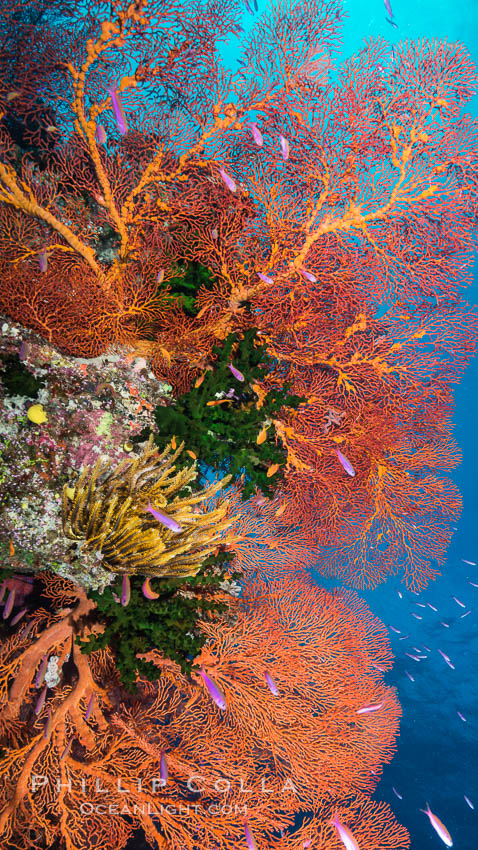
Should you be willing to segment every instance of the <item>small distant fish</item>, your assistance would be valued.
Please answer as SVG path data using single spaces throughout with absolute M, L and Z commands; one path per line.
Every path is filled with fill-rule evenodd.
M 158 271 L 156 280 L 157 284 L 161 284 L 163 282 L 164 278 L 164 270 L 163 268 Z
M 268 468 L 266 473 L 266 477 L 270 477 L 275 474 L 278 470 L 279 469 L 279 465 L 280 464 L 277 463 L 273 464 Z
M 410 674 L 408 670 L 405 670 L 405 674 L 406 674 L 410 681 L 414 682 L 415 681 L 414 677 Z
M 160 762 L 160 779 L 162 780 L 163 788 L 167 783 L 169 775 L 168 767 L 166 757 L 164 753 L 161 753 Z
M 47 652 L 43 657 L 41 664 L 34 682 L 34 686 L 37 688 L 41 687 L 45 676 L 49 657 Z
M 85 719 L 86 721 L 90 718 L 93 708 L 95 696 L 94 692 L 90 697 L 85 714 Z
M 63 761 L 66 757 L 71 747 L 72 743 L 74 739 L 74 736 L 71 736 L 65 747 L 61 756 L 60 757 L 60 761 Z
M 461 616 L 460 614 L 460 618 L 464 618 L 470 614 L 471 613 L 471 609 L 470 609 L 464 613 Z
M 96 128 L 96 130 L 95 137 L 98 144 L 104 145 L 106 142 L 107 138 L 106 131 L 103 125 L 99 124 L 98 124 Z
M 427 815 L 429 819 L 431 824 L 441 839 L 447 847 L 453 847 L 453 842 L 449 832 L 439 818 L 431 812 L 428 802 L 426 810 L 419 809 Z
M 215 228 L 214 227 L 211 231 L 211 237 L 215 242 L 218 238 L 218 230 Z
M 455 669 L 455 668 L 450 659 L 441 649 L 437 649 L 438 652 L 443 658 L 447 664 L 451 669 Z
M 417 602 L 413 603 L 422 608 L 424 608 L 427 606 L 423 603 Z
M 290 148 L 288 140 L 282 135 L 279 136 L 279 137 L 281 152 L 284 160 L 288 160 L 289 156 Z
M 361 715 L 371 713 L 381 709 L 383 706 L 383 702 L 380 703 L 368 705 L 357 710 L 357 714 Z
M 46 273 L 48 265 L 48 257 L 46 251 L 42 251 L 38 256 L 38 261 L 40 270 L 42 273 Z
M 422 645 L 424 649 L 428 652 L 431 652 L 431 650 L 428 646 L 424 645 Z
M 412 616 L 413 616 L 417 619 L 422 620 L 423 618 L 422 616 L 417 614 L 414 612 L 412 612 Z
M 14 588 L 10 590 L 7 599 L 4 606 L 3 615 L 3 619 L 7 619 L 10 615 L 13 609 L 15 601 L 16 590 Z
M 400 599 L 403 599 L 403 594 L 399 591 L 397 591 L 397 593 Z
M 438 609 L 430 603 L 426 603 L 430 609 L 436 612 Z
M 390 0 L 384 0 L 384 4 L 388 15 L 389 15 L 390 18 L 393 18 L 393 12 L 391 6 Z
M 440 621 L 440 624 L 444 627 L 449 628 L 449 624 L 443 621 Z
M 347 850 L 360 850 L 358 843 L 351 831 L 345 825 L 341 823 L 338 819 L 337 813 L 336 812 L 333 819 L 329 822 L 334 825 L 336 829 L 340 839 Z
M 410 636 L 408 633 L 407 635 L 400 637 L 399 640 L 404 640 L 410 637 Z
M 398 629 L 391 625 L 388 627 L 394 632 L 398 634 L 402 633 L 400 632 L 402 631 Z
M 129 576 L 125 574 L 122 579 L 121 605 L 124 607 L 128 606 L 131 596 L 131 586 Z
M 274 696 L 279 696 L 279 691 L 275 682 L 268 672 L 264 672 L 265 680 L 270 690 Z
M 452 598 L 457 604 L 463 608 L 466 608 L 466 605 L 457 598 L 458 597 L 452 596 Z
M 149 600 L 153 600 L 159 598 L 159 593 L 155 592 L 151 587 L 150 583 L 151 581 L 151 577 L 147 577 L 143 583 L 142 587 L 142 591 L 145 598 Z
M 225 185 L 230 191 L 234 193 L 238 190 L 235 181 L 223 170 L 225 169 L 220 169 L 219 172 L 222 179 Z
M 478 587 L 478 583 L 472 582 L 474 581 L 469 580 L 469 584 L 474 587 Z
M 176 533 L 182 532 L 182 527 L 173 519 L 167 515 L 156 509 L 152 507 L 151 503 L 148 500 L 148 505 L 146 509 L 148 511 L 160 522 L 164 525 L 170 530 Z
M 476 562 L 474 562 L 470 560 L 465 559 L 461 558 L 462 562 L 466 564 L 471 566 L 475 566 L 477 565 Z
M 301 273 L 307 281 L 312 282 L 312 283 L 317 281 L 317 280 L 316 276 L 309 272 L 303 269 L 300 269 Z
M 47 685 L 45 685 L 36 703 L 35 708 L 34 710 L 36 715 L 39 715 L 42 709 L 45 702 L 47 692 L 48 688 Z
M 394 786 L 392 786 L 392 789 L 394 793 L 398 798 L 398 799 L 402 800 L 403 798 L 403 796 L 396 790 Z
M 474 809 L 474 805 L 470 799 L 465 795 L 464 794 L 464 798 L 469 807 L 473 810 Z
M 199 674 L 203 680 L 206 687 L 211 697 L 217 706 L 222 710 L 226 710 L 226 703 L 225 696 L 223 692 L 217 684 L 211 679 L 207 675 L 204 670 L 200 669 Z
M 244 828 L 248 850 L 257 850 L 257 846 L 253 835 L 246 822 Z
M 228 365 L 231 372 L 235 378 L 239 381 L 243 382 L 245 379 L 244 380 L 244 375 L 231 363 L 228 364 Z
M 249 129 L 254 140 L 257 146 L 262 147 L 263 143 L 263 137 L 255 122 L 250 122 L 248 125 L 248 129 Z
M 121 135 L 126 135 L 128 132 L 128 127 L 126 119 L 116 86 L 109 86 L 108 91 L 111 98 L 113 109 L 118 130 Z
M 354 477 L 356 473 L 352 465 L 346 456 L 343 455 L 338 448 L 336 450 L 337 456 L 342 466 L 349 476 Z
M 28 608 L 23 608 L 14 616 L 10 622 L 10 625 L 13 626 L 17 624 L 23 617 L 27 612 Z
M 417 656 L 409 653 L 405 653 L 405 655 L 406 655 L 412 659 L 418 662 L 420 661 L 420 658 Z
M 260 272 L 257 273 L 257 274 L 263 282 L 269 284 L 273 284 L 274 282 L 274 280 L 268 276 Z
M 467 722 L 467 720 L 465 716 L 458 710 L 457 709 L 457 714 L 459 717 L 463 722 Z

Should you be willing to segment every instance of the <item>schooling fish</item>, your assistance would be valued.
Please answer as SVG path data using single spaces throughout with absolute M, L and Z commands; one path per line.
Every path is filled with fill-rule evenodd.
M 279 138 L 281 151 L 284 160 L 288 160 L 289 157 L 290 147 L 288 140 L 283 136 L 281 134 Z
M 152 507 L 152 506 L 149 500 L 146 510 L 150 512 L 155 518 L 164 525 L 170 530 L 176 533 L 182 532 L 182 528 L 175 520 L 158 510 Z
M 236 193 L 237 189 L 236 183 L 234 181 L 224 170 L 225 169 L 220 169 L 219 172 L 222 179 L 225 185 L 231 192 Z
M 265 680 L 270 690 L 274 696 L 278 696 L 279 695 L 279 691 L 275 682 L 268 672 L 264 672 Z
M 431 824 L 441 839 L 447 847 L 453 847 L 453 842 L 449 832 L 439 818 L 431 812 L 428 801 L 426 810 L 419 809 L 427 815 L 429 819 Z
M 260 131 L 257 126 L 254 122 L 250 122 L 248 127 L 257 146 L 262 147 L 263 143 L 263 137 Z
M 338 459 L 346 472 L 352 477 L 356 474 L 354 469 L 352 465 L 348 459 L 341 453 L 339 449 L 336 449 Z
M 243 382 L 244 380 L 244 375 L 231 363 L 228 364 L 228 365 L 231 372 L 235 378 L 239 381 Z
M 359 846 L 357 841 L 350 830 L 338 820 L 337 814 L 335 814 L 333 820 L 329 822 L 336 827 L 338 834 L 346 850 L 360 850 Z
M 365 714 L 374 712 L 382 708 L 383 706 L 383 702 L 382 702 L 378 704 L 372 704 L 361 708 L 357 710 L 357 714 Z
M 128 127 L 123 108 L 121 104 L 116 86 L 111 86 L 107 89 L 111 98 L 117 126 L 118 130 L 121 135 L 126 135 L 128 132 Z
M 203 680 L 206 687 L 210 695 L 217 706 L 222 710 L 226 710 L 226 703 L 225 696 L 222 690 L 217 686 L 213 680 L 209 678 L 202 668 L 199 672 L 199 674 Z

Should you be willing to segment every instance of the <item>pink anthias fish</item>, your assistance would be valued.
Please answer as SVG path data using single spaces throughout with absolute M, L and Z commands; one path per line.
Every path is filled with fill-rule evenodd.
M 466 564 L 471 566 L 475 566 L 477 565 L 476 562 L 474 562 L 470 560 L 465 559 L 461 558 L 462 562 Z
M 458 710 L 457 709 L 457 714 L 460 719 L 464 722 L 467 722 L 467 720 L 465 716 Z
M 381 703 L 375 704 L 371 704 L 358 709 L 356 713 L 360 715 L 365 714 L 371 713 L 379 710 L 383 707 L 384 703 L 382 701 Z
M 167 784 L 169 773 L 166 757 L 165 753 L 161 753 L 160 762 L 160 778 L 164 787 Z
M 392 786 L 392 789 L 394 793 L 397 797 L 398 799 L 402 800 L 403 798 L 403 796 L 396 790 L 394 786 Z
M 262 147 L 263 143 L 263 137 L 255 122 L 250 122 L 248 127 L 257 146 Z
M 466 605 L 457 598 L 458 597 L 452 596 L 452 598 L 460 607 L 465 608 L 466 608 Z
M 237 189 L 236 183 L 234 181 L 224 170 L 225 169 L 220 169 L 219 172 L 222 179 L 225 185 L 231 192 L 236 193 Z
M 416 619 L 422 620 L 423 618 L 422 616 L 417 614 L 418 613 L 412 612 L 412 616 Z
M 36 703 L 34 711 L 36 715 L 39 715 L 44 705 L 46 697 L 47 691 L 47 685 L 45 685 Z
M 247 845 L 250 850 L 257 850 L 257 846 L 253 835 L 250 829 L 245 822 L 244 827 Z
M 23 608 L 14 616 L 10 622 L 10 625 L 13 626 L 17 624 L 23 617 L 27 612 L 28 608 Z
M 176 533 L 182 532 L 182 527 L 172 518 L 160 511 L 154 508 L 148 500 L 148 504 L 146 510 L 150 512 L 155 518 L 164 525 L 170 530 Z
M 48 663 L 48 654 L 45 654 L 40 665 L 34 684 L 37 689 L 42 686 L 45 675 Z
M 124 607 L 128 606 L 131 596 L 131 586 L 129 576 L 125 574 L 122 579 L 121 605 Z
M 39 267 L 41 272 L 44 273 L 47 271 L 48 263 L 48 257 L 46 251 L 42 251 L 38 256 Z
M 111 86 L 107 89 L 111 98 L 117 126 L 118 130 L 121 135 L 126 135 L 128 132 L 128 127 L 126 119 L 116 86 Z
M 235 378 L 239 381 L 243 382 L 245 379 L 244 380 L 244 375 L 231 363 L 228 364 L 228 365 L 231 372 Z
M 298 70 L 296 76 L 310 80 L 322 86 L 326 86 L 329 81 L 329 70 L 331 66 L 331 62 L 330 55 L 323 50 L 319 55 L 315 44 L 308 52 L 303 63 Z
M 473 810 L 474 809 L 474 805 L 470 799 L 465 795 L 464 794 L 464 798 L 469 807 Z
M 226 710 L 226 701 L 225 696 L 223 692 L 219 686 L 207 675 L 203 669 L 199 670 L 199 674 L 203 680 L 206 687 L 211 697 L 217 706 L 222 710 Z
M 343 455 L 338 448 L 336 450 L 338 458 L 342 466 L 347 473 L 349 475 L 353 478 L 356 474 L 354 469 L 348 458 Z
M 414 677 L 410 674 L 408 670 L 405 670 L 405 674 L 406 674 L 410 681 L 414 682 L 415 681 Z
M 346 850 L 360 850 L 359 846 L 357 841 L 350 830 L 345 825 L 341 823 L 338 819 L 337 813 L 335 813 L 334 818 L 329 822 L 336 827 L 339 837 L 343 844 Z
M 86 722 L 90 717 L 93 709 L 94 704 L 95 694 L 92 694 L 89 700 L 85 714 L 85 718 Z
M 419 809 L 428 816 L 431 824 L 441 839 L 447 847 L 453 847 L 453 842 L 450 834 L 445 826 L 438 817 L 431 812 L 428 801 L 426 805 L 427 806 L 426 810 Z
M 163 282 L 164 278 L 164 270 L 163 268 L 158 271 L 156 280 L 157 284 L 161 284 Z
M 428 602 L 426 603 L 430 609 L 436 612 L 438 609 L 430 603 Z
M 303 269 L 300 269 L 301 273 L 307 281 L 312 282 L 312 283 L 317 281 L 317 279 L 315 275 Z
M 455 668 L 450 659 L 441 649 L 438 649 L 438 652 L 443 658 L 447 664 L 451 669 L 455 669 Z
M 275 682 L 268 672 L 264 673 L 266 683 L 274 696 L 278 696 L 279 695 L 279 691 Z
M 5 603 L 2 618 L 7 619 L 10 615 L 13 609 L 15 601 L 16 590 L 14 588 L 10 590 L 7 599 Z
M 284 160 L 288 160 L 290 151 L 290 146 L 288 140 L 282 135 L 280 135 L 279 138 L 280 145 L 282 156 Z
M 267 284 L 273 284 L 274 282 L 274 280 L 268 276 L 260 272 L 257 272 L 258 275 L 263 282 Z
M 95 137 L 96 140 L 98 144 L 104 145 L 106 142 L 107 137 L 105 129 L 102 124 L 98 124 L 96 128 Z

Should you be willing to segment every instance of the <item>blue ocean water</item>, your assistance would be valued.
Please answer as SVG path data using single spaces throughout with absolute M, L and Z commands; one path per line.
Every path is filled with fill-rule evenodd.
M 475 357 L 455 393 L 455 436 L 463 454 L 463 462 L 450 476 L 462 492 L 464 506 L 441 574 L 420 596 L 407 592 L 397 579 L 391 579 L 372 591 L 359 591 L 374 613 L 387 625 L 399 630 L 390 634 L 396 661 L 386 680 L 397 688 L 403 714 L 396 756 L 385 768 L 375 796 L 389 803 L 398 818 L 411 832 L 411 850 L 430 850 L 444 846 L 421 810 L 427 801 L 451 833 L 454 848 L 477 850 L 478 840 L 478 588 L 471 585 L 470 580 L 478 584 L 478 567 L 465 564 L 461 559 L 478 562 L 477 502 L 476 493 L 478 474 L 477 429 L 478 361 Z M 346 58 L 359 51 L 370 38 L 381 38 L 394 45 L 404 40 L 441 39 L 465 45 L 474 60 L 478 63 L 478 3 L 428 0 L 391 0 L 396 28 L 389 24 L 383 0 L 345 0 L 341 56 Z M 240 45 L 228 43 L 223 58 L 231 68 L 236 66 Z M 478 304 L 478 264 L 475 264 L 474 286 L 464 296 L 472 304 Z M 428 657 L 417 662 L 405 655 L 424 645 L 429 648 Z M 478 114 L 478 95 L 466 107 L 475 118 Z M 245 12 L 244 27 L 248 30 L 256 18 Z M 448 666 L 438 649 L 448 656 L 455 669 Z M 259 0 L 259 13 L 266 11 L 268 3 Z M 317 576 L 318 584 L 334 585 Z M 464 800 L 465 795 L 473 802 L 474 810 Z M 464 608 L 452 599 L 453 595 L 464 604 Z M 393 786 L 403 799 L 395 796 Z

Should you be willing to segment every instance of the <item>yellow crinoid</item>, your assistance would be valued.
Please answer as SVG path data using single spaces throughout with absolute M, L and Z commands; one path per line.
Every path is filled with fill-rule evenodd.
M 214 509 L 202 512 L 194 508 L 214 495 L 231 480 L 229 475 L 207 488 L 181 496 L 188 484 L 197 477 L 196 465 L 177 471 L 174 464 L 184 447 L 184 442 L 172 453 L 171 443 L 159 454 L 151 436 L 141 456 L 135 460 L 126 459 L 113 469 L 111 461 L 98 460 L 94 467 L 85 467 L 72 491 L 71 485 L 64 485 L 62 497 L 62 523 L 65 536 L 76 541 L 84 541 L 80 548 L 101 553 L 103 565 L 113 572 L 157 576 L 195 576 L 205 558 L 214 551 L 221 541 L 222 532 L 231 524 L 232 518 L 224 519 L 229 505 L 228 500 L 219 500 Z M 162 516 L 181 531 L 174 531 L 156 517 Z M 148 510 L 148 504 L 152 507 L 156 515 Z

